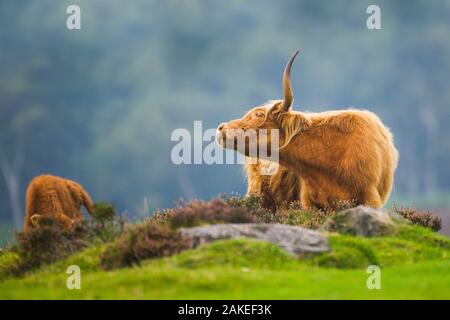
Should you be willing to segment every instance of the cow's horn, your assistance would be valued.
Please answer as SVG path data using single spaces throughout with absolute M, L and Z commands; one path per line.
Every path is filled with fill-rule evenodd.
M 293 95 L 291 85 L 290 72 L 291 74 L 291 67 L 293 63 L 294 59 L 295 59 L 299 52 L 299 50 L 298 49 L 292 57 L 291 57 L 286 66 L 284 71 L 283 80 L 284 99 L 283 102 L 283 110 L 286 111 L 291 107 L 293 100 Z

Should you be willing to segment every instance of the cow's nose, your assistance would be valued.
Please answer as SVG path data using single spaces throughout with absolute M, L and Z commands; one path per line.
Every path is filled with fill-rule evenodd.
M 224 129 L 225 125 L 225 123 L 221 123 L 218 127 L 218 130 L 221 131 Z

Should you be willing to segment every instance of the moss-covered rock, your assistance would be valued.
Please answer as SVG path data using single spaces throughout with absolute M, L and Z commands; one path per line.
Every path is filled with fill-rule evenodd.
M 223 239 L 249 238 L 256 239 L 273 243 L 284 249 L 287 252 L 295 256 L 319 253 L 330 250 L 328 244 L 326 237 L 316 231 L 295 226 L 276 224 L 241 223 L 243 224 L 220 224 L 196 227 L 194 228 L 183 228 L 179 230 L 183 236 L 191 238 L 195 247 L 206 243 Z
M 363 206 L 358 206 L 358 207 L 341 211 L 336 213 L 325 221 L 320 230 L 324 231 L 335 232 L 357 236 L 369 237 L 391 235 L 395 233 L 400 225 L 407 223 L 407 220 L 394 212 L 380 210 Z

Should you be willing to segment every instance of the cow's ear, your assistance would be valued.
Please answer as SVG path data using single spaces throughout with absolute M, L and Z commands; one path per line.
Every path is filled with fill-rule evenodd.
M 280 115 L 284 113 L 285 111 L 285 109 L 283 107 L 283 101 L 280 100 L 280 101 L 275 102 L 270 108 L 268 113 L 272 118 L 273 119 L 278 119 Z

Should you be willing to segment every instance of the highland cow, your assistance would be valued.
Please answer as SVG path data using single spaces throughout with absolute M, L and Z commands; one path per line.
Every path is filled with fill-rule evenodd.
M 293 99 L 290 76 L 292 64 L 299 51 L 297 51 L 286 65 L 283 77 L 284 99 L 272 101 L 252 109 L 242 118 L 220 124 L 217 130 L 217 140 L 223 147 L 233 149 L 246 155 L 255 154 L 251 144 L 245 139 L 245 131 L 265 132 L 265 138 L 258 137 L 257 149 L 262 142 L 267 144 L 266 148 L 271 148 L 271 130 L 278 130 L 280 140 L 272 142 L 278 146 L 280 164 L 300 177 L 301 182 L 300 201 L 303 206 L 324 209 L 332 208 L 337 201 L 346 201 L 378 208 L 386 202 L 391 192 L 394 174 L 398 161 L 398 153 L 394 145 L 391 132 L 374 113 L 364 110 L 351 109 L 330 111 L 321 113 L 297 112 L 291 110 Z M 233 132 L 234 136 L 236 131 L 241 132 L 231 143 L 227 137 L 227 132 Z M 241 138 L 245 140 L 243 149 L 238 141 Z
M 66 229 L 71 229 L 74 224 L 83 220 L 83 215 L 80 209 L 83 204 L 92 216 L 93 210 L 93 203 L 87 192 L 76 182 L 58 177 L 49 175 L 41 175 L 33 179 L 29 184 L 26 195 L 26 213 L 24 225 L 24 231 L 28 231 L 39 226 L 40 220 L 50 218 Z

